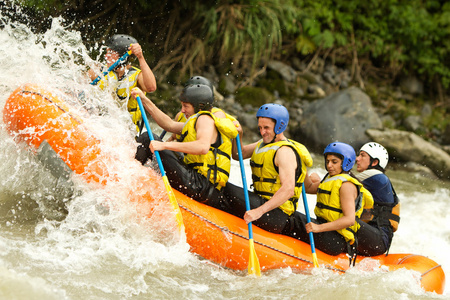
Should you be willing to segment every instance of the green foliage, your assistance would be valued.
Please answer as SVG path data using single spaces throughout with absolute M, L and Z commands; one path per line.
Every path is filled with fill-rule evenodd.
M 293 16 L 294 8 L 290 6 L 281 4 L 282 1 L 264 0 L 251 0 L 249 1 L 221 1 L 217 6 L 204 6 L 197 3 L 193 19 L 201 24 L 201 31 L 207 44 L 209 44 L 209 55 L 214 56 L 220 62 L 226 62 L 231 61 L 236 66 L 246 60 L 251 59 L 252 68 L 260 62 L 261 58 L 268 59 L 274 50 L 278 50 L 282 43 L 282 29 L 284 28 L 288 31 L 293 30 L 289 23 L 284 23 L 285 15 Z
M 263 104 L 273 102 L 274 96 L 264 88 L 259 87 L 255 87 L 245 86 L 247 87 L 242 87 L 237 90 L 235 99 L 242 105 L 249 104 L 255 107 L 259 107 Z
M 57 0 L 19 0 L 18 2 L 23 5 L 26 6 L 30 7 L 36 10 L 37 11 L 41 11 L 48 12 L 57 11 L 62 9 L 71 1 L 65 2 L 64 2 Z
M 401 70 L 406 73 L 414 73 L 419 74 L 431 81 L 438 78 L 445 88 L 450 88 L 450 49 L 450 3 L 436 0 L 388 0 L 384 1 L 372 0 L 325 0 L 321 1 L 309 0 L 295 0 L 296 4 L 300 9 L 300 21 L 302 25 L 302 31 L 295 37 L 297 51 L 304 55 L 321 50 L 328 52 L 333 51 L 347 57 L 350 63 L 356 49 L 359 60 L 371 61 L 375 65 L 389 71 L 394 76 Z
M 435 108 L 430 116 L 425 118 L 424 123 L 424 125 L 428 128 L 433 128 L 437 129 L 442 132 L 443 132 L 450 123 L 450 119 L 448 118 L 448 114 L 445 109 L 445 108 L 440 107 L 442 108 Z
M 374 76 L 378 72 L 393 79 L 400 73 L 417 74 L 434 85 L 438 82 L 447 90 L 450 86 L 450 2 L 438 0 L 294 0 L 182 0 L 170 2 L 151 0 L 132 0 L 128 1 L 112 0 L 83 1 L 41 0 L 16 0 L 19 4 L 34 12 L 33 19 L 62 15 L 71 29 L 80 30 L 87 43 L 93 44 L 115 32 L 124 32 L 136 36 L 142 45 L 151 49 L 152 59 L 158 62 L 155 68 L 160 79 L 168 77 L 172 69 L 179 69 L 181 74 L 198 72 L 207 64 L 220 66 L 224 72 L 232 72 L 234 76 L 251 76 L 260 63 L 272 58 L 288 59 L 292 56 L 302 55 L 307 58 L 320 56 L 333 58 L 353 67 L 356 62 L 361 66 L 361 76 Z M 37 23 L 38 29 L 44 30 L 48 22 Z

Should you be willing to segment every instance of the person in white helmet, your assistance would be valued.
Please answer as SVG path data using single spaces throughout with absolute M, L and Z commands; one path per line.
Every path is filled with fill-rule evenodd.
M 360 222 L 364 221 L 370 225 L 375 229 L 372 233 L 364 236 L 358 236 L 361 245 L 369 245 L 371 248 L 384 249 L 383 253 L 389 250 L 392 240 L 394 232 L 397 230 L 400 219 L 400 205 L 399 200 L 390 180 L 384 173 L 389 159 L 389 155 L 386 149 L 380 144 L 373 142 L 369 142 L 362 146 L 356 159 L 356 163 L 358 174 L 355 175 L 362 183 L 365 188 L 371 192 L 374 200 L 374 208 L 364 212 L 361 218 Z M 366 252 L 370 252 L 374 249 L 358 249 L 363 256 Z M 363 241 L 371 239 L 371 243 Z

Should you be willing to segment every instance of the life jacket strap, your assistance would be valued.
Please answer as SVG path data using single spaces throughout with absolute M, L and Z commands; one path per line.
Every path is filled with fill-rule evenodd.
M 326 205 L 320 202 L 318 202 L 317 204 L 316 202 L 316 207 L 320 208 L 321 209 L 326 209 L 340 213 L 342 213 L 342 210 L 337 208 Z
M 328 194 L 326 195 L 331 195 L 331 191 L 326 190 L 319 188 L 318 187 L 317 193 Z

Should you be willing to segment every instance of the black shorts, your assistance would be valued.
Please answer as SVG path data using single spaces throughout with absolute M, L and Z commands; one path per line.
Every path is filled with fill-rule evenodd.
M 183 161 L 183 154 L 168 150 L 158 151 L 167 177 L 172 187 L 185 195 L 205 204 L 225 211 L 230 211 L 229 207 L 224 199 L 222 192 L 215 188 L 213 184 L 205 177 L 194 169 L 187 167 Z M 150 141 L 147 131 L 138 137 L 137 142 L 141 144 L 138 146 L 135 158 L 143 164 L 144 164 L 154 156 L 149 148 Z M 151 164 L 154 169 L 159 169 L 156 161 Z M 161 140 L 156 135 L 155 140 Z
M 364 256 L 374 256 L 384 254 L 387 250 L 383 238 L 382 233 L 378 228 L 370 226 L 370 225 L 358 219 L 357 220 L 361 227 L 357 232 L 357 254 Z M 330 231 L 326 232 L 314 233 L 313 235 L 316 248 L 330 255 L 337 255 L 348 251 L 347 243 L 344 237 L 336 231 Z M 306 216 L 300 212 L 296 212 L 289 218 L 289 224 L 283 233 L 290 236 L 295 237 L 305 242 L 310 243 L 309 239 L 309 235 L 306 231 L 305 226 L 306 222 Z M 311 221 L 317 224 L 321 224 L 328 221 L 321 219 L 311 219 Z
M 280 209 L 276 208 L 262 215 L 261 218 L 251 223 L 263 229 L 275 233 L 281 233 L 286 225 L 289 216 Z M 243 218 L 246 211 L 245 196 L 243 188 L 234 185 L 228 182 L 223 191 L 224 196 L 225 195 L 230 211 L 228 212 L 238 217 Z M 249 196 L 250 210 L 258 207 L 265 203 L 267 200 L 262 198 L 258 195 L 250 191 L 248 192 Z
M 330 255 L 337 255 L 341 253 L 345 253 L 348 251 L 347 244 L 344 237 L 336 231 L 328 231 L 326 232 L 314 233 L 313 235 L 315 246 L 318 249 Z M 307 216 L 297 211 L 290 216 L 289 220 L 288 225 L 283 232 L 283 234 L 296 238 L 310 244 L 309 234 L 306 230 L 305 226 L 307 222 Z M 318 224 L 321 224 L 327 221 L 321 219 L 317 220 L 311 218 L 311 222 Z

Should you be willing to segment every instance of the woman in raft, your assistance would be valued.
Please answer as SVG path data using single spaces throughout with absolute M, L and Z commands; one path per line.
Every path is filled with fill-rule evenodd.
M 350 145 L 339 142 L 335 142 L 328 145 L 324 150 L 325 166 L 327 173 L 321 181 L 317 173 L 311 174 L 311 179 L 314 183 L 306 189 L 307 193 L 317 193 L 317 203 L 314 211 L 317 219 L 313 219 L 308 224 L 305 215 L 297 211 L 291 218 L 290 222 L 293 229 L 289 235 L 309 243 L 309 232 L 314 232 L 314 241 L 317 249 L 331 255 L 337 255 L 345 252 L 349 254 L 350 264 L 354 263 L 357 253 L 369 256 L 380 255 L 386 250 L 384 246 L 380 248 L 379 239 L 370 236 L 378 236 L 377 230 L 359 219 L 364 209 L 372 209 L 374 201 L 371 194 L 350 172 L 356 161 L 356 153 Z M 358 244 L 358 240 L 365 241 Z

